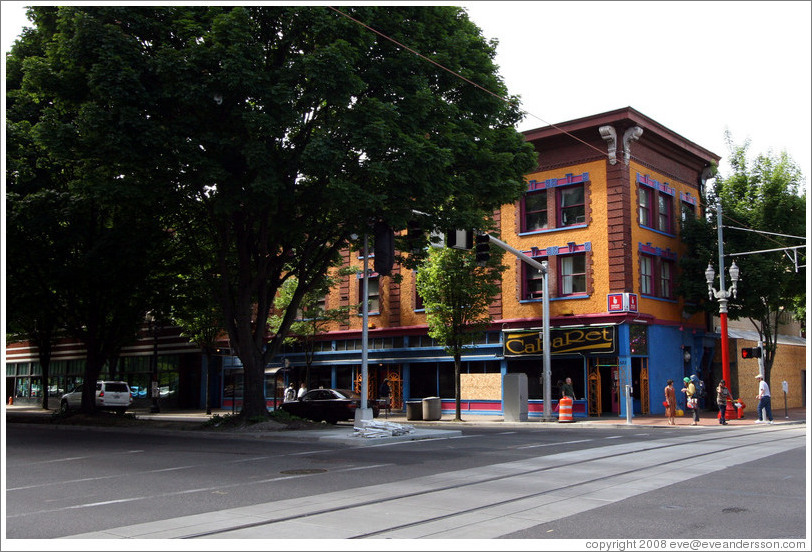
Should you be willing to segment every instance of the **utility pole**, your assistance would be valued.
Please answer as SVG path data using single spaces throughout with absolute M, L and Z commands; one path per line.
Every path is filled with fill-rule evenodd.
M 543 355 L 543 421 L 552 421 L 551 404 L 552 400 L 551 387 L 550 342 L 549 328 L 550 324 L 549 317 L 549 298 L 548 275 L 548 265 L 547 261 L 539 262 L 500 240 L 488 234 L 484 234 L 493 243 L 504 250 L 507 251 L 538 270 L 542 273 L 543 299 L 542 339 Z

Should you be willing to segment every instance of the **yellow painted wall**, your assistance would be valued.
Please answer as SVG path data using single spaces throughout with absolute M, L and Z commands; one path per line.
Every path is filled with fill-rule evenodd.
M 543 181 L 554 178 L 563 178 L 568 174 L 579 175 L 585 172 L 589 173 L 589 188 L 588 225 L 584 228 L 574 229 L 568 228 L 551 230 L 526 236 L 518 236 L 516 225 L 519 203 L 503 206 L 501 220 L 501 240 L 522 251 L 529 251 L 533 246 L 542 249 L 551 246 L 566 246 L 569 241 L 581 244 L 591 241 L 592 253 L 591 276 L 593 289 L 590 297 L 550 302 L 550 316 L 602 313 L 607 311 L 608 275 L 609 271 L 608 254 L 606 162 L 601 160 L 553 170 L 537 172 L 527 175 L 527 180 Z M 538 302 L 520 304 L 517 299 L 517 264 L 512 256 L 508 254 L 506 261 L 508 266 L 503 279 L 503 314 L 505 319 L 538 318 L 542 316 L 542 303 Z M 551 284 L 551 297 L 555 297 L 556 293 Z
M 501 210 L 500 239 L 521 251 L 528 251 L 534 247 L 542 249 L 552 246 L 565 247 L 570 241 L 579 244 L 591 242 L 591 264 L 588 268 L 590 283 L 590 296 L 586 298 L 560 299 L 550 302 L 550 316 L 584 315 L 607 312 L 607 294 L 614 290 L 609 289 L 608 230 L 606 161 L 601 160 L 528 174 L 525 179 L 541 181 L 554 178 L 562 178 L 569 174 L 578 175 L 589 172 L 588 199 L 588 225 L 579 229 L 565 228 L 522 236 L 517 235 L 517 214 L 519 203 L 504 205 Z M 640 173 L 676 189 L 674 217 L 679 220 L 680 192 L 689 192 L 695 196 L 697 191 L 685 183 L 675 181 L 661 173 L 631 162 L 630 167 L 630 203 L 632 243 L 628 253 L 631 257 L 633 276 L 633 291 L 638 294 L 639 310 L 661 320 L 702 325 L 704 315 L 698 314 L 688 319 L 683 318 L 683 303 L 642 298 L 639 289 L 639 243 L 650 243 L 654 246 L 680 253 L 682 246 L 678 236 L 670 237 L 640 226 L 637 221 L 638 201 L 636 176 Z M 504 258 L 507 266 L 502 283 L 502 319 L 537 319 L 542 317 L 542 301 L 521 303 L 519 299 L 517 271 L 519 264 L 513 255 L 506 254 Z M 412 270 L 401 268 L 400 301 L 400 326 L 420 326 L 426 324 L 424 312 L 414 313 L 414 274 Z M 384 328 L 390 326 L 389 307 L 389 277 L 380 277 L 381 315 L 370 315 L 370 324 L 376 328 Z M 357 278 L 351 275 L 349 289 L 350 303 L 360 303 Z M 350 329 L 361 330 L 360 316 L 352 316 Z M 351 256 L 351 264 L 360 270 L 362 263 L 355 251 Z M 337 290 L 328 301 L 328 307 L 337 305 Z M 551 279 L 551 297 L 556 298 L 555 282 Z
M 683 303 L 681 299 L 677 303 L 641 297 L 639 289 L 640 276 L 639 263 L 639 243 L 645 244 L 650 243 L 654 246 L 673 251 L 679 255 L 683 254 L 684 248 L 678 235 L 670 237 L 641 226 L 639 222 L 638 213 L 637 174 L 645 175 L 676 190 L 674 201 L 674 215 L 678 233 L 681 206 L 680 193 L 690 193 L 693 197 L 697 196 L 696 189 L 684 183 L 677 181 L 663 174 L 640 165 L 632 161 L 630 165 L 630 207 L 632 215 L 632 247 L 629 253 L 633 255 L 634 261 L 632 265 L 635 290 L 638 294 L 639 310 L 663 320 L 671 320 L 677 322 L 688 322 L 696 324 L 703 324 L 703 315 L 697 314 L 687 320 L 682 318 L 683 310 Z M 675 286 L 680 276 L 678 271 L 674 279 Z M 697 205 L 697 215 L 701 207 Z

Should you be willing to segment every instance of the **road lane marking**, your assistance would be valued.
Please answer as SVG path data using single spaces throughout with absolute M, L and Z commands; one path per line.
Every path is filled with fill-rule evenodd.
M 575 440 L 562 442 L 531 445 L 527 445 L 515 447 L 517 449 L 526 449 L 543 447 L 550 446 L 557 446 L 570 444 L 574 444 L 593 441 L 593 439 L 584 439 L 582 440 Z

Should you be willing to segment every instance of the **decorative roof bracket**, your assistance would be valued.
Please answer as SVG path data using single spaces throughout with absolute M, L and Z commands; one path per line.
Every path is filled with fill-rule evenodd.
M 632 140 L 638 140 L 643 133 L 643 129 L 638 126 L 633 126 L 635 127 L 631 127 L 624 132 L 623 140 L 624 154 L 624 163 L 628 166 L 630 159 L 631 154 L 630 149 L 630 144 Z
M 608 143 L 608 156 L 610 165 L 615 165 L 617 162 L 616 154 L 617 150 L 617 135 L 614 127 L 607 125 L 599 128 L 600 135 Z

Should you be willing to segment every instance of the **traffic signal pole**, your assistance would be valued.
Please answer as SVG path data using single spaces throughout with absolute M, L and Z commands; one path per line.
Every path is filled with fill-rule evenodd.
M 514 255 L 531 266 L 540 271 L 542 275 L 543 293 L 543 311 L 542 334 L 543 358 L 543 421 L 552 421 L 551 401 L 552 403 L 551 384 L 550 345 L 550 337 L 549 332 L 550 326 L 549 313 L 548 265 L 547 261 L 539 262 L 500 240 L 488 234 L 482 234 L 489 237 L 489 241 L 506 251 Z

